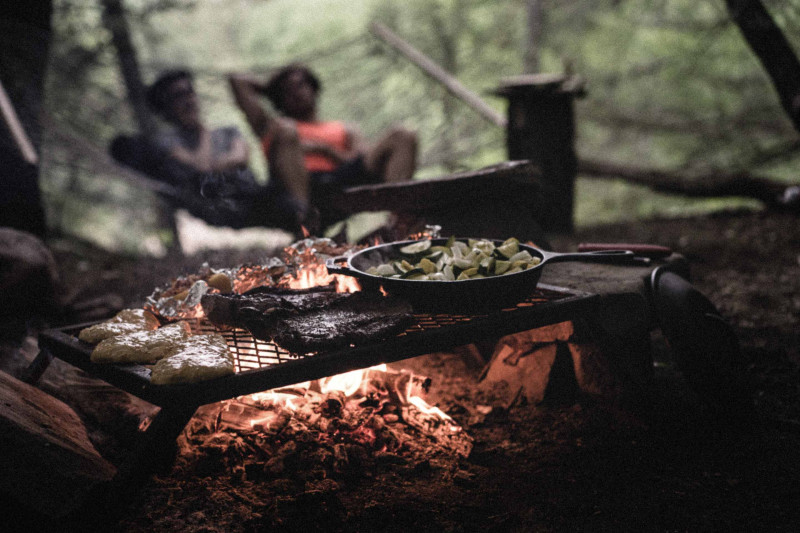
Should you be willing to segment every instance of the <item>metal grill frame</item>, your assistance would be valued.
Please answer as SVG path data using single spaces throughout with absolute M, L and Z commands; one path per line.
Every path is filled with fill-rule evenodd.
M 569 320 L 597 296 L 540 284 L 534 293 L 514 307 L 481 314 L 415 314 L 415 321 L 405 332 L 384 341 L 311 354 L 292 354 L 269 342 L 256 340 L 244 330 L 219 330 L 208 322 L 193 323 L 194 330 L 202 332 L 214 331 L 223 335 L 231 348 L 235 361 L 236 374 L 198 383 L 169 385 L 151 385 L 149 368 L 141 365 L 113 365 L 91 363 L 90 356 L 93 346 L 78 340 L 75 335 L 86 324 L 42 332 L 39 337 L 40 355 L 29 370 L 29 375 L 34 376 L 36 364 L 44 369 L 53 357 L 60 358 L 113 385 L 158 406 L 179 405 L 189 407 L 205 404 L 321 378 L 382 363 L 388 363 L 514 333 Z

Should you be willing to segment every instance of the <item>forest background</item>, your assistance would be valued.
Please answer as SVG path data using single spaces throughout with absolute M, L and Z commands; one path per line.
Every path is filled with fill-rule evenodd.
M 576 148 L 579 158 L 698 175 L 743 171 L 789 184 L 798 182 L 796 169 L 800 159 L 800 141 L 767 76 L 731 18 L 722 0 L 661 0 L 539 1 L 535 20 L 530 19 L 530 0 L 411 0 L 403 3 L 380 0 L 124 0 L 125 16 L 143 80 L 150 83 L 164 69 L 183 67 L 194 71 L 206 121 L 212 126 L 235 125 L 250 136 L 252 165 L 261 181 L 268 179 L 258 146 L 233 102 L 225 77 L 234 70 L 266 74 L 282 64 L 300 60 L 310 65 L 322 79 L 321 115 L 359 124 L 368 139 L 395 123 L 417 130 L 421 140 L 418 179 L 481 167 L 506 160 L 505 131 L 482 117 L 368 32 L 370 21 L 380 21 L 439 64 L 503 115 L 506 101 L 491 94 L 503 78 L 533 71 L 579 75 L 586 81 L 586 96 L 576 101 Z M 104 154 L 113 136 L 138 130 L 104 12 L 109 0 L 54 0 L 52 47 L 46 87 L 46 124 L 40 180 L 49 222 L 54 231 L 84 238 L 109 249 L 129 253 L 161 253 L 172 237 L 163 220 L 166 207 L 155 194 L 126 179 Z M 583 227 L 603 223 L 700 213 L 733 208 L 759 209 L 758 201 L 734 198 L 696 199 L 660 194 L 619 179 L 579 178 L 576 184 L 576 226 Z M 764 4 L 795 50 L 800 49 L 800 1 L 764 0 Z

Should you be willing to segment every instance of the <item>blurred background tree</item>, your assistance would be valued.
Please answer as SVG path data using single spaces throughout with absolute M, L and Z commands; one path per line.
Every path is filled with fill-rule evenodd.
M 357 123 L 368 137 L 398 122 L 419 132 L 421 154 L 418 178 L 489 165 L 506 159 L 504 132 L 481 117 L 368 32 L 369 21 L 380 21 L 422 51 L 504 114 L 504 102 L 489 93 L 503 77 L 532 71 L 577 74 L 586 79 L 587 96 L 576 104 L 577 150 L 581 159 L 699 174 L 744 171 L 796 184 L 800 141 L 763 69 L 731 19 L 723 0 L 583 0 L 507 0 L 411 0 L 402 3 L 377 0 L 238 0 L 224 3 L 198 0 L 125 0 L 121 2 L 143 83 L 151 82 L 160 70 L 180 66 L 194 70 L 205 116 L 210 125 L 235 124 L 250 135 L 228 92 L 225 74 L 245 70 L 266 74 L 283 63 L 298 60 L 308 63 L 323 79 L 321 115 Z M 114 135 L 140 129 L 121 69 L 103 0 L 54 0 L 53 38 L 46 99 L 47 117 L 42 182 L 51 227 L 91 239 L 106 247 L 129 251 L 155 250 L 169 238 L 158 197 L 123 178 L 103 154 Z M 758 207 L 751 199 L 692 200 L 659 194 L 620 180 L 578 179 L 576 197 L 577 226 L 643 217 L 686 214 L 739 206 Z M 795 51 L 800 43 L 800 1 L 763 1 Z M 262 180 L 268 179 L 256 140 L 251 137 L 253 166 Z

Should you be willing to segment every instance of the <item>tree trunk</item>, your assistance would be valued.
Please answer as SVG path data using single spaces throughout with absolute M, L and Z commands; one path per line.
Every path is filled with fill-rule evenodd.
M 456 111 L 456 100 L 445 90 L 441 92 L 442 109 L 444 117 L 444 123 L 448 125 L 442 133 L 441 144 L 444 156 L 443 161 L 445 169 L 449 172 L 455 172 L 457 162 L 455 157 L 456 131 L 454 127 Z M 437 12 L 433 19 L 433 24 L 442 52 L 442 67 L 452 75 L 457 77 L 458 68 L 456 38 L 447 26 L 447 21 Z
M 772 81 L 784 109 L 789 116 L 796 130 L 800 133 L 800 62 L 780 29 L 776 24 L 760 0 L 726 0 L 727 9 L 735 23 L 737 24 L 749 46 L 756 55 Z
M 526 36 L 524 48 L 524 73 L 537 73 L 540 69 L 540 55 L 542 28 L 542 0 L 526 0 L 527 19 Z
M 41 126 L 39 119 L 43 101 L 45 72 L 51 36 L 50 19 L 52 11 L 52 0 L 40 0 L 25 4 L 25 9 L 8 9 L 0 19 L 0 80 L 8 95 L 9 108 L 19 121 L 20 129 L 29 140 L 34 153 L 40 152 L 41 140 Z M 32 162 L 37 158 L 27 160 L 20 149 L 20 144 L 14 140 L 11 129 L 0 123 L 0 226 L 8 226 L 43 236 L 46 230 L 45 217 L 41 202 L 38 180 L 38 166 Z
M 152 136 L 155 132 L 155 123 L 148 109 L 145 98 L 145 88 L 139 67 L 135 49 L 132 42 L 122 0 L 102 0 L 103 10 L 103 20 L 106 27 L 111 32 L 113 44 L 117 52 L 121 72 L 138 127 L 141 133 L 147 137 Z

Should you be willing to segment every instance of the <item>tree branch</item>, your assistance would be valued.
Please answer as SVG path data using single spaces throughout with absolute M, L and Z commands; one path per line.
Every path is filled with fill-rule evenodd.
M 778 94 L 782 105 L 792 121 L 796 130 L 800 133 L 800 62 L 780 29 L 776 24 L 760 0 L 725 0 L 729 14 L 739 28 L 750 47 L 755 54 L 770 77 Z
M 578 165 L 578 171 L 582 176 L 598 178 L 620 178 L 630 182 L 646 186 L 656 191 L 683 195 L 691 197 L 715 197 L 734 196 L 754 198 L 761 201 L 770 208 L 785 207 L 780 198 L 790 186 L 744 172 L 725 173 L 717 171 L 702 173 L 671 171 L 624 165 L 603 161 L 580 159 Z

